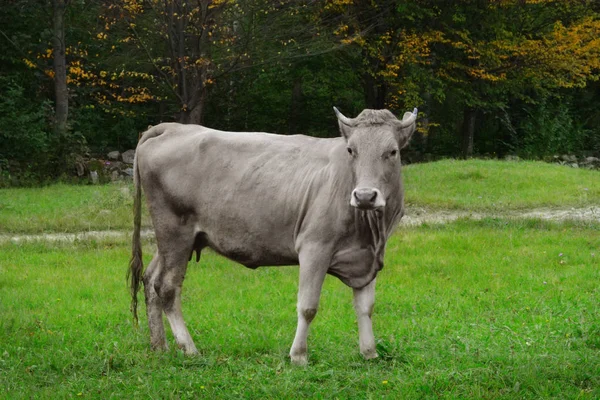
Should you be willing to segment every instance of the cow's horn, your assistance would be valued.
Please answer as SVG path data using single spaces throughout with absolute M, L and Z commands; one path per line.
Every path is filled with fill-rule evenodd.
M 399 122 L 399 128 L 404 128 L 409 126 L 413 124 L 416 120 L 418 112 L 418 108 L 414 108 L 413 112 L 410 115 Z
M 352 119 L 345 117 L 334 105 L 333 109 L 339 121 L 343 123 L 345 125 L 352 126 L 354 125 L 354 121 Z

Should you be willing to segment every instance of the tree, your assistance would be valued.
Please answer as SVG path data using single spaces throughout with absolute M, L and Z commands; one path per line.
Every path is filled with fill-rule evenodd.
M 66 134 L 69 103 L 68 95 L 65 51 L 66 47 L 65 40 L 65 22 L 66 0 L 53 0 L 52 27 L 53 34 L 52 38 L 54 82 L 55 94 L 55 131 L 60 136 Z
M 467 0 L 459 2 L 441 2 L 432 0 L 363 2 L 348 0 L 339 0 L 332 2 L 345 17 L 339 29 L 343 34 L 341 40 L 350 40 L 362 48 L 367 62 L 364 70 L 372 79 L 370 91 L 378 92 L 382 99 L 368 102 L 378 107 L 384 105 L 391 108 L 413 106 L 407 102 L 421 102 L 425 98 L 441 104 L 449 100 L 458 102 L 462 111 L 462 152 L 465 157 L 472 156 L 477 117 L 481 112 L 501 112 L 506 109 L 509 99 L 515 97 L 534 101 L 529 93 L 584 86 L 590 80 L 598 79 L 600 56 L 600 23 L 588 1 L 522 0 Z

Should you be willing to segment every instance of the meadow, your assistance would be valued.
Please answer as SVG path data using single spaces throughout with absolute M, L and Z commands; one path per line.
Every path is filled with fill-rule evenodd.
M 199 264 L 190 263 L 183 293 L 184 315 L 201 354 L 187 358 L 173 346 L 165 353 L 151 353 L 144 315 L 139 328 L 133 327 L 125 278 L 130 243 L 113 238 L 67 243 L 38 241 L 0 244 L 0 398 L 482 398 L 599 398 L 600 390 L 600 223 L 592 221 L 549 222 L 509 218 L 510 211 L 540 207 L 579 207 L 600 204 L 599 173 L 537 163 L 510 163 L 476 160 L 463 162 L 452 161 L 410 166 L 404 170 L 408 206 L 433 209 L 500 210 L 508 216 L 398 229 L 388 244 L 384 269 L 378 277 L 374 324 L 379 359 L 364 361 L 358 353 L 358 337 L 350 290 L 333 277 L 326 278 L 320 308 L 309 335 L 309 367 L 291 366 L 287 353 L 294 335 L 297 267 L 247 269 L 207 251 Z M 76 187 L 59 185 L 45 188 L 0 190 L 0 229 L 2 233 L 66 232 L 81 229 L 128 229 L 131 222 L 127 185 L 87 186 Z M 144 244 L 145 262 L 149 262 L 154 244 L 150 240 Z

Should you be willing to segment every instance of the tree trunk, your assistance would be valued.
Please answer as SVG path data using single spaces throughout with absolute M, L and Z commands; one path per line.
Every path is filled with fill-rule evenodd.
M 299 131 L 299 124 L 301 120 L 302 115 L 301 111 L 302 105 L 302 99 L 303 95 L 302 90 L 302 79 L 303 78 L 299 77 L 294 80 L 292 91 L 290 106 L 289 118 L 288 125 L 288 134 L 297 134 Z
M 467 106 L 464 111 L 463 129 L 462 154 L 463 158 L 469 158 L 473 156 L 473 150 L 476 116 L 477 111 L 473 108 Z
M 387 88 L 384 82 L 379 79 L 374 78 L 371 74 L 367 72 L 363 76 L 363 81 L 365 97 L 366 104 L 367 108 L 376 109 L 381 109 L 385 108 L 385 100 L 386 96 Z
M 68 108 L 68 93 L 66 73 L 65 40 L 65 34 L 64 17 L 66 8 L 66 4 L 65 0 L 53 0 L 53 39 L 52 37 L 53 53 L 54 83 L 55 89 L 55 132 L 58 134 L 64 134 L 67 128 Z
M 207 88 L 203 87 L 198 90 L 202 91 L 198 95 L 197 101 L 194 102 L 193 108 L 189 110 L 188 115 L 187 121 L 185 123 L 201 125 L 203 122 L 205 106 L 206 98 L 206 89 Z

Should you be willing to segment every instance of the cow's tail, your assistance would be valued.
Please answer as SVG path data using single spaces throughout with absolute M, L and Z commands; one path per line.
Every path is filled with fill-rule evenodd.
M 137 312 L 138 300 L 137 295 L 140 288 L 140 282 L 142 281 L 143 267 L 141 236 L 141 222 L 142 192 L 138 162 L 139 148 L 141 143 L 146 140 L 149 136 L 155 136 L 150 132 L 154 129 L 150 128 L 143 134 L 139 140 L 134 159 L 133 169 L 134 195 L 134 204 L 133 208 L 134 216 L 134 226 L 132 238 L 132 254 L 127 275 L 131 296 L 131 310 L 133 314 L 134 323 L 138 326 L 138 316 Z
M 134 159 L 133 169 L 134 193 L 134 228 L 132 238 L 132 254 L 127 274 L 127 278 L 131 295 L 131 310 L 133 314 L 134 324 L 138 325 L 138 316 L 137 312 L 138 300 L 137 295 L 142 281 L 143 267 L 141 236 L 142 191 L 138 159 L 140 146 L 149 139 L 159 136 L 165 132 L 172 124 L 167 123 L 165 124 L 160 124 L 154 127 L 150 126 L 144 133 L 140 135 Z

